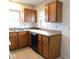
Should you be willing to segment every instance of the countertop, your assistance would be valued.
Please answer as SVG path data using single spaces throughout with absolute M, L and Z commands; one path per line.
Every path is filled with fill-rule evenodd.
M 32 29 L 28 31 L 36 33 L 39 34 L 41 34 L 46 36 L 50 36 L 60 34 L 62 33 L 59 31 L 51 30 L 53 31 L 48 30 L 50 31 L 42 30 L 38 30 Z
M 61 34 L 61 32 L 60 31 L 52 30 L 47 30 L 35 29 L 18 29 L 14 30 L 9 30 L 9 32 L 19 32 L 28 31 L 33 32 L 39 34 L 46 35 L 44 36 L 49 36 Z

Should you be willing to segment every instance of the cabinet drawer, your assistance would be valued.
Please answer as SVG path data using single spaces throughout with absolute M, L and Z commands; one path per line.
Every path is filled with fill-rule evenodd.
M 9 37 L 17 36 L 17 32 L 9 32 Z
M 49 52 L 48 49 L 48 45 L 42 44 L 42 53 L 45 58 L 46 56 L 46 59 L 48 59 Z
M 48 37 L 46 36 L 42 36 L 42 42 L 48 45 Z

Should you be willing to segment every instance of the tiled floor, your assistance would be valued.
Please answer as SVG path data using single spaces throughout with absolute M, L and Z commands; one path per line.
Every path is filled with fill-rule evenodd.
M 30 48 L 28 47 L 29 48 L 24 48 L 19 50 L 13 51 L 11 53 L 11 59 L 44 59 L 44 58 L 35 52 Z

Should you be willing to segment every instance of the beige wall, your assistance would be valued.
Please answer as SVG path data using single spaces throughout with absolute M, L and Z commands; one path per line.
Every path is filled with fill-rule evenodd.
M 14 2 L 9 2 L 9 9 L 13 9 L 20 10 L 24 8 L 36 9 L 35 8 L 34 6 L 28 5 L 23 4 Z
M 63 2 L 63 18 L 62 16 L 63 20 L 62 25 L 63 25 L 62 32 L 62 36 L 63 34 L 62 39 L 62 44 L 61 51 L 61 55 L 67 59 L 70 59 L 70 0 L 62 0 Z
M 23 16 L 23 10 L 24 8 L 35 9 L 35 6 L 27 5 L 19 3 L 13 2 L 9 2 L 9 9 L 12 9 L 20 11 L 21 15 L 21 16 L 20 20 L 21 24 L 20 26 L 8 26 L 11 28 L 15 27 L 19 27 L 23 28 L 24 27 L 25 28 L 26 26 L 26 28 L 35 26 L 35 23 L 23 23 L 23 19 L 24 21 Z M 23 24 L 24 24 L 24 25 L 23 26 Z
M 70 59 L 70 29 L 69 31 L 70 23 L 70 6 L 69 8 L 70 4 L 70 1 L 68 0 L 61 0 L 63 3 L 63 9 L 62 13 L 63 11 L 62 16 L 62 21 L 63 19 L 62 23 L 54 23 L 46 22 L 48 23 L 44 22 L 46 23 L 41 23 L 39 22 L 40 18 L 39 20 L 39 15 L 41 12 L 45 12 L 44 7 L 45 2 L 44 4 L 39 4 L 41 5 L 36 6 L 37 11 L 38 15 L 37 13 L 38 17 L 38 23 L 39 23 L 37 27 L 49 29 L 55 30 L 62 31 L 62 36 L 61 49 L 61 55 L 63 59 Z

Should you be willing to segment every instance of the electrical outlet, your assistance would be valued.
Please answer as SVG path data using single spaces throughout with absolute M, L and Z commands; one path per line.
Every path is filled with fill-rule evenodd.
M 58 28 L 57 24 L 56 27 L 57 28 Z

